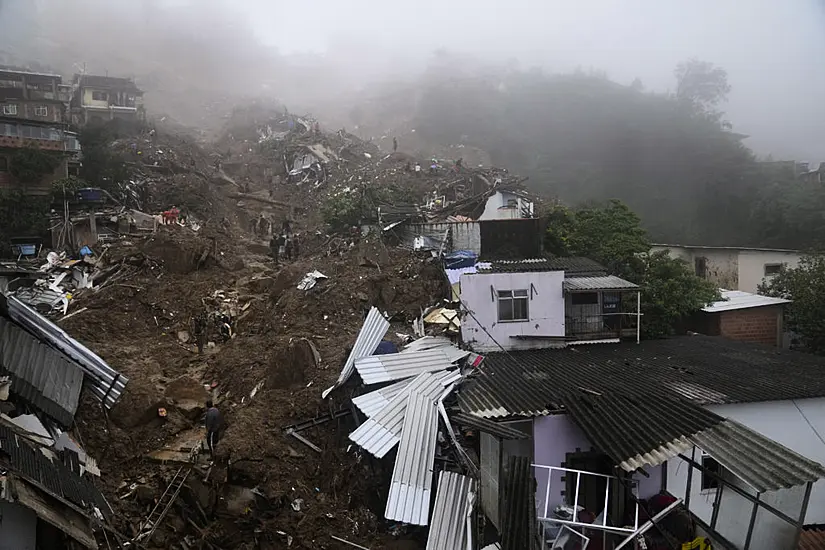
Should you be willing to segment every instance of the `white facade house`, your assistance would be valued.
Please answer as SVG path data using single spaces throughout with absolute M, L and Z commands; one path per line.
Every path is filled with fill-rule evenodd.
M 652 252 L 667 250 L 672 256 L 685 260 L 694 270 L 697 275 L 714 282 L 721 288 L 755 293 L 762 282 L 777 274 L 782 267 L 797 267 L 802 254 L 797 250 L 784 249 L 718 247 L 654 244 L 651 249 Z
M 524 218 L 529 218 L 534 216 L 534 202 L 527 197 L 522 193 L 506 190 L 498 190 L 489 196 L 485 205 L 484 211 L 479 218 L 479 220 L 511 219 Z
M 528 457 L 532 465 L 538 525 L 546 540 L 552 541 L 567 527 L 587 536 L 600 548 L 635 539 L 647 519 L 638 520 L 638 498 L 650 514 L 673 512 L 672 505 L 692 515 L 695 527 L 678 544 L 703 540 L 714 548 L 736 548 L 746 550 L 796 549 L 803 526 L 825 524 L 825 376 L 825 360 L 801 352 L 779 351 L 709 336 L 685 336 L 666 340 L 487 353 L 480 369 L 457 397 L 462 413 L 517 429 L 527 435 L 526 441 L 492 429 L 481 435 L 481 506 L 496 526 L 511 513 L 500 493 L 508 483 L 506 465 L 511 456 Z
M 638 289 L 636 285 L 614 276 L 605 276 L 602 266 L 583 258 L 558 258 L 480 263 L 474 268 L 458 270 L 460 299 L 465 312 L 461 325 L 461 335 L 465 344 L 479 352 L 556 347 L 584 341 L 618 342 L 621 337 L 638 337 Z

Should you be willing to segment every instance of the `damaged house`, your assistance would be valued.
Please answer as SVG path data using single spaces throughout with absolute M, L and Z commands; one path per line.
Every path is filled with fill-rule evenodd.
M 824 361 L 814 356 L 704 336 L 638 342 L 638 288 L 630 282 L 605 274 L 598 265 L 586 259 L 560 258 L 477 264 L 459 275 L 462 306 L 461 333 L 464 344 L 486 356 L 461 385 L 458 400 L 462 423 L 480 430 L 480 501 L 482 509 L 501 535 L 501 548 L 553 548 L 564 542 L 602 548 L 632 548 L 643 534 L 648 548 L 667 548 L 687 543 L 699 547 L 759 549 L 794 548 L 805 526 L 825 523 L 825 503 L 819 482 L 825 475 L 825 451 L 813 431 L 825 405 Z
M 0 297 L 0 514 L 0 541 L 9 548 L 75 548 L 66 542 L 70 539 L 83 548 L 98 548 L 92 528 L 103 528 L 113 512 L 90 478 L 101 475 L 95 461 L 75 442 L 71 433 L 81 391 L 84 387 L 108 409 L 117 401 L 128 381 L 99 358 L 60 329 L 14 297 Z
M 66 108 L 69 98 L 62 85 L 60 75 L 11 70 L 0 70 L 0 188 L 14 189 L 32 195 L 46 195 L 50 193 L 52 181 L 68 176 L 80 152 L 80 145 L 75 134 L 66 131 Z M 28 170 L 16 170 L 16 164 L 23 165 L 26 161 L 25 154 L 33 148 L 48 155 L 53 159 L 54 168 L 47 173 L 28 179 L 21 180 L 21 173 Z
M 105 121 L 117 119 L 138 121 L 145 119 L 145 112 L 143 106 L 143 91 L 139 89 L 133 79 L 115 77 L 79 74 L 75 74 L 73 80 L 74 93 L 71 104 L 71 113 L 73 125 L 82 126 L 94 121 Z

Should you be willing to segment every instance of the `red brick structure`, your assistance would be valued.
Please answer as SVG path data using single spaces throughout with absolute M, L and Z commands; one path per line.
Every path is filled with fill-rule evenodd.
M 739 291 L 723 291 L 723 300 L 710 305 L 694 316 L 687 323 L 688 330 L 712 336 L 722 336 L 733 340 L 781 347 L 783 340 L 783 321 L 784 307 L 788 300 L 767 297 Z

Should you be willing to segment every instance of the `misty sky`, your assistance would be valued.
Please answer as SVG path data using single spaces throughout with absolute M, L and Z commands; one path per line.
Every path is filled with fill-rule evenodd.
M 727 68 L 733 89 L 726 111 L 736 130 L 752 136 L 746 143 L 759 152 L 810 160 L 825 160 L 825 70 L 821 69 L 825 48 L 825 0 L 627 0 L 439 0 L 419 0 L 405 4 L 367 0 L 304 0 L 297 2 L 262 0 L 235 0 L 232 7 L 247 14 L 261 40 L 285 53 L 335 51 L 344 46 L 365 48 L 363 56 L 350 62 L 369 64 L 367 56 L 418 61 L 440 47 L 471 52 L 498 60 L 517 58 L 522 69 L 537 65 L 552 70 L 566 70 L 578 67 L 604 69 L 612 79 L 628 84 L 638 75 L 648 89 L 667 90 L 674 86 L 672 71 L 677 62 L 693 56 Z

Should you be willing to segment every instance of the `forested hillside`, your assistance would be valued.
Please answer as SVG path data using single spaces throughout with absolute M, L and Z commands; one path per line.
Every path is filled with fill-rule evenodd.
M 690 60 L 676 68 L 677 85 L 673 93 L 649 93 L 638 80 L 630 86 L 619 85 L 601 74 L 583 73 L 551 75 L 536 71 L 506 71 L 461 70 L 442 57 L 418 85 L 410 124 L 421 138 L 444 144 L 461 143 L 488 151 L 493 162 L 530 176 L 529 184 L 536 192 L 557 197 L 570 204 L 619 198 L 640 214 L 653 240 L 712 245 L 744 245 L 806 248 L 818 246 L 825 237 L 825 195 L 821 186 L 797 181 L 793 169 L 759 161 L 747 147 L 747 137 L 736 133 L 720 110 L 729 88 L 725 71 L 708 63 Z

